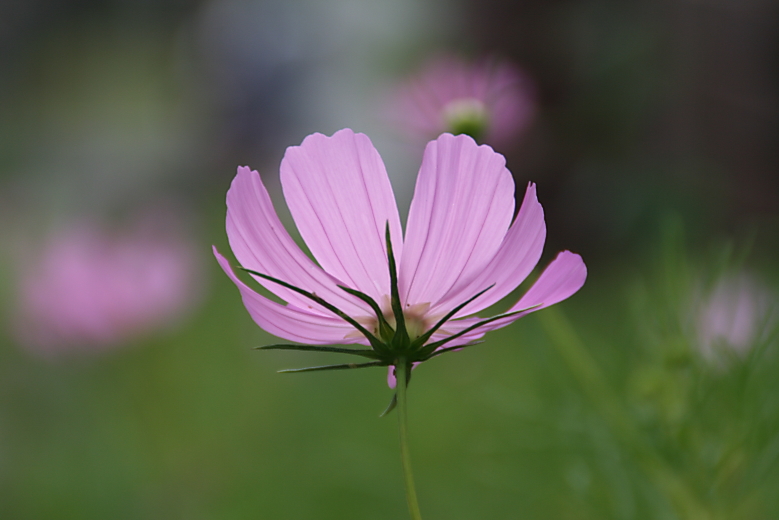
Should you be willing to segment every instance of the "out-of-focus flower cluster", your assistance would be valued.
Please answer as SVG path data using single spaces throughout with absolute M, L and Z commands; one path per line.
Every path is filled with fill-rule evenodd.
M 535 89 L 525 73 L 511 63 L 489 60 L 471 63 L 452 56 L 435 58 L 424 66 L 419 74 L 399 87 L 392 105 L 392 116 L 404 132 L 410 132 L 424 142 L 444 132 L 469 135 L 477 140 L 498 147 L 505 145 L 515 138 L 529 125 L 535 112 Z
M 48 355 L 71 351 L 96 351 L 120 345 L 145 333 L 165 327 L 190 309 L 200 286 L 196 279 L 198 268 L 196 249 L 179 229 L 148 215 L 138 219 L 125 229 L 109 232 L 96 222 L 84 221 L 70 224 L 49 236 L 41 244 L 29 248 L 27 258 L 19 267 L 18 286 L 18 301 L 14 327 L 17 341 L 35 351 Z

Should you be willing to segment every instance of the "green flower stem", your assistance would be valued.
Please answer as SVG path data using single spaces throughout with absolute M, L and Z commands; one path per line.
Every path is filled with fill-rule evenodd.
M 412 520 L 421 520 L 421 515 L 419 509 L 411 465 L 407 434 L 407 417 L 406 390 L 410 365 L 401 357 L 395 371 L 396 379 L 397 411 L 399 424 L 400 445 L 402 464 L 404 476 L 406 493 L 409 510 Z
M 651 447 L 636 426 L 622 404 L 607 383 L 599 367 L 563 313 L 558 308 L 550 308 L 539 314 L 542 325 L 552 342 L 588 397 L 604 417 L 612 430 L 633 454 L 647 475 L 668 498 L 682 518 L 698 520 L 711 520 L 712 513 L 701 503 L 687 485 L 667 463 Z

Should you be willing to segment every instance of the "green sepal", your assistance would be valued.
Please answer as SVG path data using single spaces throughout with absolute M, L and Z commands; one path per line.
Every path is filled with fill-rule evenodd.
M 397 394 L 395 393 L 392 398 L 390 402 L 384 411 L 380 414 L 380 418 L 384 417 L 394 410 L 397 404 Z
M 242 270 L 246 272 L 270 281 L 300 294 L 306 297 L 324 307 L 343 319 L 348 323 L 354 327 L 366 337 L 374 349 L 381 350 L 383 346 L 380 340 L 355 320 L 333 305 L 316 295 L 310 292 L 292 285 L 288 283 L 265 274 L 254 271 L 243 267 L 238 267 Z
M 507 313 L 502 314 L 485 319 L 474 324 L 453 335 L 433 343 L 424 346 L 420 351 L 420 361 L 427 360 L 438 348 L 451 341 L 475 329 L 500 319 L 522 313 L 540 306 L 544 304 L 538 304 L 527 308 Z
M 353 363 L 329 365 L 317 366 L 292 369 L 284 369 L 276 371 L 279 373 L 289 373 L 312 372 L 317 371 L 340 370 L 363 368 L 378 366 L 388 366 L 384 361 L 374 361 L 373 362 L 361 363 Z
M 360 299 L 369 305 L 376 315 L 379 326 L 379 334 L 382 339 L 388 339 L 393 337 L 395 331 L 387 321 L 381 309 L 375 300 L 368 295 L 359 291 L 342 285 L 338 285 L 339 288 L 352 295 Z
M 496 284 L 492 284 L 452 310 L 421 336 L 419 337 L 412 343 L 411 347 L 414 351 L 426 343 L 430 338 L 444 323 L 448 321 L 458 312 L 467 305 L 476 299 L 494 286 Z
M 275 345 L 270 345 L 254 347 L 255 350 L 283 350 L 306 351 L 322 352 L 339 353 L 356 355 L 372 359 L 378 359 L 379 355 L 375 351 L 367 349 L 355 349 L 325 346 L 307 345 L 285 344 L 273 344 Z
M 391 305 L 396 324 L 396 331 L 392 338 L 391 344 L 394 350 L 404 350 L 408 347 L 410 340 L 405 325 L 405 320 L 399 295 L 397 272 L 396 265 L 391 240 L 389 222 L 387 221 L 385 231 L 386 245 L 391 286 Z
M 427 359 L 432 359 L 432 358 L 445 353 L 459 350 L 465 348 L 482 344 L 485 341 L 473 341 L 475 342 L 468 343 L 464 345 L 455 346 L 453 347 L 449 347 L 434 351 Z

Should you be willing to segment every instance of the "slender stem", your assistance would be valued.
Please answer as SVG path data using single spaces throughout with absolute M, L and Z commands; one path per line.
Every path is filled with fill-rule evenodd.
M 408 450 L 407 427 L 406 389 L 410 366 L 402 357 L 395 369 L 396 379 L 397 411 L 399 422 L 400 446 L 406 493 L 409 510 L 412 520 L 421 520 L 421 515 L 419 509 L 411 465 L 409 449 Z

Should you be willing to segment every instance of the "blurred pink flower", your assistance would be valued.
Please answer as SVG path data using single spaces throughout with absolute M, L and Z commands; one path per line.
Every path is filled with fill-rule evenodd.
M 399 88 L 391 115 L 399 124 L 404 131 L 411 131 L 426 141 L 434 138 L 444 131 L 458 134 L 465 133 L 480 141 L 499 146 L 507 144 L 529 125 L 535 111 L 535 92 L 530 80 L 522 71 L 508 62 L 484 61 L 476 63 L 468 63 L 452 56 L 439 58 L 430 62 L 419 75 L 411 79 Z
M 502 155 L 464 135 L 445 134 L 427 144 L 403 238 L 397 206 L 382 160 L 367 136 L 344 129 L 329 137 L 319 134 L 309 135 L 300 146 L 289 147 L 281 163 L 281 185 L 293 219 L 318 265 L 301 251 L 283 227 L 258 173 L 241 166 L 228 192 L 226 228 L 231 248 L 242 268 L 252 273 L 256 281 L 288 304 L 279 304 L 259 294 L 237 278 L 226 259 L 214 249 L 217 260 L 239 289 L 248 312 L 260 327 L 279 337 L 309 346 L 281 345 L 268 347 L 316 351 L 319 344 L 370 344 L 371 350 L 319 348 L 323 350 L 356 353 L 373 361 L 359 365 L 338 365 L 334 367 L 409 365 L 472 342 L 491 330 L 503 327 L 525 315 L 568 298 L 584 284 L 587 269 L 578 254 L 561 252 L 524 296 L 504 314 L 486 320 L 472 316 L 507 296 L 531 273 L 541 255 L 546 233 L 542 207 L 537 201 L 535 184 L 529 184 L 520 210 L 514 222 L 514 182 Z
M 50 237 L 24 268 L 19 281 L 18 317 L 15 325 L 19 342 L 46 355 L 67 351 L 95 351 L 118 345 L 139 335 L 162 327 L 179 317 L 192 304 L 195 294 L 196 259 L 192 245 L 172 229 L 166 231 L 164 223 L 150 218 L 121 233 L 108 233 L 92 223 L 75 224 Z
M 778 308 L 776 296 L 754 278 L 744 273 L 728 276 L 718 281 L 706 298 L 699 303 L 696 317 L 698 346 L 702 355 L 712 361 L 720 362 L 728 350 L 743 357 L 757 342 L 765 340 L 767 332 L 776 325 Z

